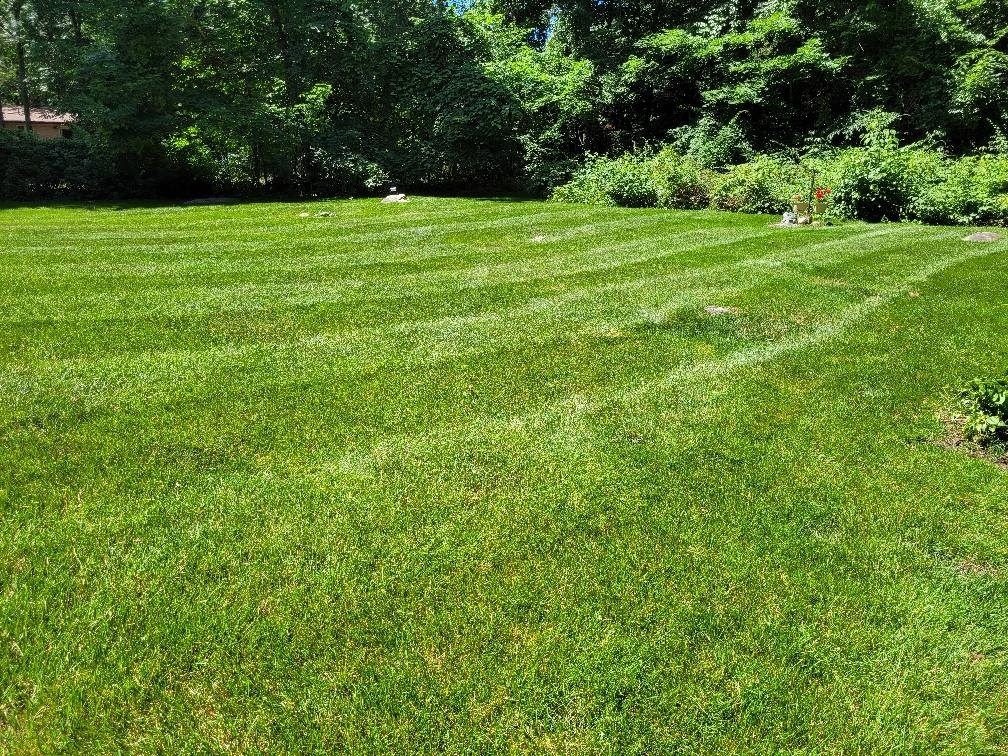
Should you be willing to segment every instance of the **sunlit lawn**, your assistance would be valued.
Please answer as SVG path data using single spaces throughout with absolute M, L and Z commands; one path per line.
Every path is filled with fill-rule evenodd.
M 772 228 L 763 217 L 421 198 L 401 206 L 362 201 L 217 207 L 12 209 L 0 211 L 0 449 L 0 752 L 140 750 L 486 752 L 804 752 L 998 753 L 1008 749 L 1008 470 L 944 446 L 941 414 L 967 379 L 1008 370 L 1008 244 L 966 243 L 963 229 L 852 225 L 798 231 Z

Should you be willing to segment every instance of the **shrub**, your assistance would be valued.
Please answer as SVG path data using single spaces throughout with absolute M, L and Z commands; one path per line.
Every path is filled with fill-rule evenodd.
M 962 400 L 967 413 L 965 432 L 967 439 L 985 448 L 996 447 L 1004 448 L 1008 442 L 1008 380 L 1004 379 L 984 380 L 976 379 L 962 392 Z
M 521 137 L 523 152 L 523 169 L 518 179 L 518 188 L 528 194 L 538 197 L 548 197 L 558 187 L 570 181 L 581 167 L 580 163 L 556 149 L 549 149 L 528 138 Z
M 629 154 L 614 158 L 594 157 L 553 195 L 554 200 L 634 207 L 664 207 L 682 209 L 713 208 L 759 214 L 776 214 L 787 210 L 795 193 L 803 196 L 810 190 L 810 169 L 816 174 L 816 185 L 831 188 L 832 210 L 846 218 L 873 221 L 909 220 L 935 224 L 1008 224 L 1008 154 L 994 153 L 951 159 L 937 149 L 924 145 L 900 147 L 889 139 L 871 139 L 867 146 L 833 151 L 799 164 L 777 156 L 762 155 L 719 172 L 704 167 L 700 162 L 667 146 L 657 153 Z
M 749 162 L 734 166 L 725 173 L 716 176 L 713 189 L 713 207 L 724 210 L 760 214 L 773 214 L 785 212 L 790 206 L 790 199 L 794 194 L 806 192 L 808 188 L 801 170 L 793 163 L 772 156 L 760 155 Z
M 324 195 L 335 196 L 358 194 L 371 194 L 387 187 L 391 178 L 378 164 L 355 153 L 315 148 L 311 152 L 312 162 L 311 180 L 313 191 Z
M 702 209 L 710 206 L 714 172 L 705 169 L 693 159 L 681 155 L 671 148 L 666 146 L 651 161 L 651 179 L 657 189 L 658 206 L 677 209 Z
M 973 158 L 962 158 L 972 166 L 970 186 L 972 196 L 976 202 L 971 223 L 1008 225 L 1008 153 L 984 154 Z
M 569 183 L 558 188 L 551 198 L 556 201 L 631 207 L 654 207 L 658 205 L 658 189 L 652 175 L 652 167 L 648 157 L 627 154 L 616 158 L 597 156 L 590 158 L 582 170 L 576 173 Z
M 704 116 L 694 125 L 675 130 L 672 134 L 676 148 L 704 168 L 721 168 L 745 162 L 754 156 L 754 152 L 744 131 L 734 119 L 725 124 L 719 122 L 709 116 Z
M 642 153 L 625 155 L 613 158 L 594 157 L 566 184 L 555 190 L 552 197 L 554 201 L 572 202 L 629 207 L 665 207 L 679 209 L 700 209 L 710 205 L 710 186 L 712 173 L 701 168 L 696 162 L 682 156 L 670 148 L 665 148 L 656 154 Z
M 99 179 L 99 166 L 85 143 L 77 139 L 44 141 L 34 136 L 12 131 L 0 131 L 0 199 L 28 199 L 87 196 L 96 190 Z
M 972 176 L 974 168 L 970 159 L 942 161 L 932 167 L 932 172 L 922 180 L 908 209 L 910 217 L 931 224 L 950 223 L 966 224 L 973 221 L 977 204 L 973 196 Z
M 847 217 L 869 221 L 888 220 L 910 220 L 933 224 L 1008 224 L 1008 155 L 995 154 L 949 158 L 936 149 L 917 146 L 885 150 L 857 148 L 836 153 L 833 169 L 836 176 L 835 191 L 838 208 Z
M 919 189 L 919 183 L 913 169 L 913 161 L 906 151 L 896 148 L 856 148 L 836 153 L 837 162 L 833 169 L 838 178 L 834 188 L 836 205 L 842 216 L 869 221 L 898 221 L 911 217 L 910 209 Z

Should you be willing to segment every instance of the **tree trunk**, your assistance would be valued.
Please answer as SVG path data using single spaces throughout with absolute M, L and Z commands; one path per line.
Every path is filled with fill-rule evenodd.
M 26 132 L 33 132 L 30 108 L 30 101 L 26 70 L 26 61 L 25 46 L 23 41 L 19 39 L 17 46 L 17 64 L 21 105 L 24 113 L 25 125 Z
M 294 58 L 293 48 L 280 4 L 278 0 L 269 0 L 266 4 L 274 32 L 276 48 L 281 60 L 285 90 L 285 103 L 289 113 L 293 113 L 300 93 L 300 70 Z M 299 195 L 303 196 L 311 191 L 308 178 L 311 171 L 311 160 L 310 147 L 302 124 L 296 124 L 297 132 L 294 136 L 297 144 L 297 151 L 291 171 L 293 182 Z
M 81 15 L 80 14 L 75 7 L 71 6 L 68 10 L 68 17 L 73 30 L 74 40 L 76 45 L 80 46 L 84 44 Z
M 16 64 L 20 98 L 25 120 L 25 130 L 30 133 L 33 131 L 30 109 L 30 101 L 27 75 L 26 52 L 22 19 L 23 3 L 17 2 L 13 8 L 17 34 L 16 51 Z

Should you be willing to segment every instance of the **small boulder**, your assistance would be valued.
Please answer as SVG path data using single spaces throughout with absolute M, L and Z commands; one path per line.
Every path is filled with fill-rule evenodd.
M 740 312 L 736 307 L 714 306 L 708 306 L 704 308 L 706 313 L 713 316 L 730 315 L 736 315 Z
M 409 201 L 407 195 L 403 193 L 399 193 L 397 194 L 390 194 L 381 200 L 382 203 L 390 203 L 405 202 Z
M 965 241 L 990 243 L 1000 241 L 1002 237 L 1000 234 L 992 232 L 980 232 L 964 237 Z

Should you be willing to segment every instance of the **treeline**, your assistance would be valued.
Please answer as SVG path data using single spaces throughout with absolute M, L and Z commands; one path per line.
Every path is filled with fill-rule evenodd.
M 377 192 L 391 184 L 417 189 L 546 194 L 572 179 L 594 155 L 650 154 L 668 146 L 709 170 L 727 171 L 762 154 L 794 155 L 864 144 L 865 123 L 883 120 L 901 144 L 923 144 L 946 157 L 982 153 L 1005 145 L 1008 126 L 1008 0 L 852 0 L 846 4 L 799 0 L 724 0 L 682 3 L 666 0 L 484 0 L 468 7 L 429 0 L 0 0 L 0 99 L 77 114 L 72 143 L 46 146 L 8 132 L 0 141 L 0 196 L 59 195 L 105 196 L 228 193 L 324 196 Z

